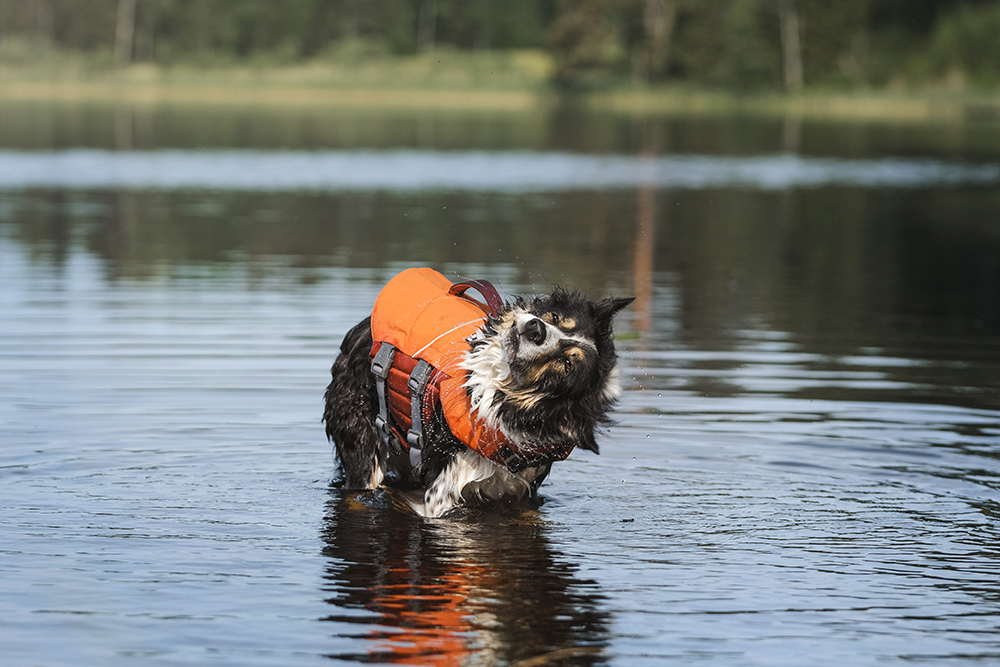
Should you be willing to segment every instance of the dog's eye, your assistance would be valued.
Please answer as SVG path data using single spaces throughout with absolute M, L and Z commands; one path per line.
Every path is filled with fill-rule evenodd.
M 564 368 L 565 372 L 569 373 L 572 370 L 573 366 L 573 361 L 567 358 L 563 360 Z

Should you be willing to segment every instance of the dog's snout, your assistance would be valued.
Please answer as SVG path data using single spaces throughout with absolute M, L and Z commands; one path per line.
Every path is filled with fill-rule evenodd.
M 524 324 L 520 334 L 530 342 L 536 345 L 541 345 L 544 341 L 546 337 L 546 325 L 538 318 L 533 318 Z

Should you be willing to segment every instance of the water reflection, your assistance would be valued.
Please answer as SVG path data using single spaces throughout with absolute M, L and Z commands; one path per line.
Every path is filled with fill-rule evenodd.
M 975 188 L 892 191 L 857 188 L 793 189 L 774 193 L 739 189 L 688 191 L 643 186 L 633 190 L 506 194 L 459 192 L 242 193 L 233 191 L 134 191 L 0 190 L 0 235 L 25 245 L 37 260 L 61 265 L 77 246 L 88 249 L 112 279 L 169 275 L 191 264 L 246 264 L 254 270 L 291 265 L 303 270 L 303 281 L 321 281 L 330 266 L 392 268 L 419 263 L 454 271 L 502 273 L 501 287 L 517 293 L 548 290 L 552 283 L 575 286 L 593 293 L 634 291 L 641 299 L 624 315 L 652 348 L 680 353 L 699 350 L 739 352 L 766 333 L 765 348 L 819 355 L 809 366 L 816 389 L 797 385 L 798 396 L 847 398 L 844 386 L 822 382 L 822 373 L 855 357 L 909 359 L 920 363 L 885 368 L 888 384 L 862 399 L 905 400 L 994 408 L 998 403 L 1000 308 L 1000 239 L 994 225 L 1000 202 L 994 189 Z M 691 389 L 718 396 L 744 392 L 734 381 L 742 365 L 735 356 L 729 362 L 700 362 L 702 385 Z M 670 361 L 664 372 L 678 379 L 683 373 Z
M 385 495 L 335 493 L 328 504 L 323 534 L 326 545 L 328 602 L 336 608 L 325 620 L 338 624 L 337 634 L 365 640 L 358 652 L 330 657 L 380 663 L 434 665 L 489 665 L 512 662 L 545 655 L 552 660 L 569 659 L 576 665 L 598 665 L 607 662 L 602 650 L 609 638 L 609 617 L 602 607 L 603 597 L 595 582 L 577 576 L 577 567 L 553 550 L 546 535 L 547 527 L 534 512 L 504 516 L 473 514 L 444 521 L 426 521 L 398 507 Z
M 645 146 L 646 130 L 653 123 L 669 140 L 673 152 L 721 155 L 746 155 L 793 151 L 807 155 L 875 157 L 885 155 L 946 155 L 952 158 L 993 159 L 1000 153 L 1000 123 L 979 121 L 927 123 L 841 122 L 806 118 L 702 114 L 647 117 L 590 109 L 569 103 L 525 111 L 413 110 L 311 106 L 288 106 L 152 104 L 114 104 L 57 102 L 31 102 L 0 99 L 0 146 L 28 150 L 83 148 L 158 150 L 168 148 L 228 149 L 245 148 L 309 150 L 336 149 L 528 150 L 639 154 Z

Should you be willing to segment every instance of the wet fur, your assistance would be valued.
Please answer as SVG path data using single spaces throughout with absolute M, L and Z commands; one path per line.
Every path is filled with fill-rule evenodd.
M 617 359 L 612 336 L 612 317 L 633 299 L 610 298 L 595 302 L 578 293 L 557 289 L 553 294 L 528 301 L 516 298 L 469 339 L 470 347 L 461 366 L 466 372 L 466 387 L 478 416 L 519 444 L 521 451 L 542 454 L 560 451 L 568 444 L 598 452 L 595 432 L 620 394 Z M 411 470 L 407 453 L 392 457 L 383 446 L 375 422 L 378 406 L 375 382 L 370 370 L 371 330 L 369 317 L 347 332 L 332 368 L 332 380 L 326 391 L 323 421 L 335 447 L 344 485 L 351 489 L 373 489 L 383 485 L 398 489 L 418 513 L 435 517 L 460 504 L 491 505 L 522 501 L 538 504 L 537 489 L 549 472 L 551 462 L 529 467 L 514 474 L 473 452 L 452 434 L 439 407 L 426 430 L 426 441 L 420 465 Z

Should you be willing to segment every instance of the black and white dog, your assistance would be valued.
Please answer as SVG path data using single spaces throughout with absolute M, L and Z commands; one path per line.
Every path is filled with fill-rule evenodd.
M 613 316 L 634 299 L 610 298 L 594 301 L 577 292 L 557 289 L 550 295 L 527 300 L 514 298 L 486 317 L 474 334 L 460 342 L 465 352 L 459 366 L 474 417 L 502 434 L 515 450 L 528 454 L 528 463 L 519 468 L 506 466 L 480 454 L 453 434 L 440 404 L 434 406 L 426 423 L 418 463 L 404 452 L 393 452 L 376 423 L 380 408 L 377 379 L 372 372 L 373 335 L 370 316 L 347 333 L 332 368 L 332 380 L 325 393 L 324 420 L 328 437 L 334 442 L 344 486 L 350 489 L 373 489 L 383 485 L 395 489 L 419 515 L 439 516 L 459 505 L 489 506 L 526 502 L 533 507 L 539 503 L 537 491 L 554 461 L 564 458 L 574 446 L 596 452 L 595 427 L 608 421 L 608 412 L 621 393 L 612 328 Z

